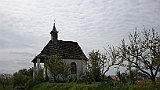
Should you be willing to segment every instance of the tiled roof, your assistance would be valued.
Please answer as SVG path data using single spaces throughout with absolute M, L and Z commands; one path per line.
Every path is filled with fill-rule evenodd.
M 43 59 L 44 58 L 48 57 L 52 55 L 56 55 L 56 54 L 61 56 L 63 60 L 64 59 L 72 59 L 83 60 L 87 60 L 87 58 L 80 47 L 77 42 L 67 41 L 58 40 L 58 43 L 57 44 L 53 44 L 52 40 L 51 39 L 48 43 L 43 49 L 40 54 L 35 57 L 32 61 L 32 62 L 36 62 L 36 58 L 39 57 Z M 45 62 L 43 60 L 42 59 L 41 63 Z

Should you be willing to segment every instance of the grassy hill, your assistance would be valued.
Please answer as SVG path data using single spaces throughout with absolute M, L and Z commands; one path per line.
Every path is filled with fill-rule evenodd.
M 152 84 L 144 85 L 133 85 L 125 84 L 111 83 L 107 82 L 109 83 L 98 82 L 91 84 L 79 83 L 81 84 L 73 83 L 55 83 L 46 82 L 39 84 L 33 87 L 32 90 L 160 90 L 160 85 L 150 85 Z
M 94 90 L 92 89 L 99 87 L 97 86 L 98 84 L 97 85 L 95 84 L 88 85 L 84 84 L 68 83 L 54 83 L 44 82 L 46 83 L 42 83 L 37 85 L 33 87 L 33 90 L 89 90 L 87 89 Z
M 141 83 L 141 84 L 139 83 L 135 85 L 125 84 L 114 82 L 98 82 L 90 84 L 80 83 L 71 82 L 73 83 L 54 83 L 48 82 L 44 82 L 36 85 L 32 88 L 30 89 L 32 90 L 160 90 L 160 83 L 156 84 L 158 85 L 153 85 L 149 83 L 147 84 Z M 13 90 L 13 89 L 12 85 L 6 86 L 6 88 L 3 88 L 1 84 L 0 85 L 0 90 Z
M 12 85 L 8 85 L 4 87 L 6 88 L 4 88 L 1 83 L 0 85 L 0 90 L 13 90 L 13 89 Z

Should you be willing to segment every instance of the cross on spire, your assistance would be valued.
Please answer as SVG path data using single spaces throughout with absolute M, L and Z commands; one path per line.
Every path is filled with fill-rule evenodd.
M 55 19 L 54 21 L 54 27 L 55 25 Z

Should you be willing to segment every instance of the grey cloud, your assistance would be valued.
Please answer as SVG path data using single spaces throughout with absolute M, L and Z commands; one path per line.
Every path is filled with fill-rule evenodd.
M 32 64 L 30 61 L 29 63 L 27 59 L 25 60 L 18 60 L 16 63 L 17 65 L 25 67 L 29 67 L 30 66 L 31 68 Z
M 52 28 L 53 20 L 56 19 L 56 26 L 59 33 L 59 39 L 77 41 L 80 45 L 84 51 L 86 55 L 94 49 L 101 49 L 101 50 L 109 44 L 112 45 L 112 44 L 117 45 L 120 43 L 121 38 L 127 37 L 128 33 L 133 31 L 136 27 L 140 30 L 142 30 L 144 24 L 148 28 L 153 28 L 157 29 L 157 32 L 160 32 L 160 16 L 159 18 L 160 12 L 160 2 L 157 0 L 139 0 L 135 1 L 123 0 L 119 1 L 111 0 L 96 0 L 98 1 L 92 0 L 66 0 L 65 2 L 62 0 L 45 0 L 47 1 L 39 0 L 15 0 L 14 2 L 11 0 L 2 0 L 0 4 L 0 18 L 1 16 L 0 25 L 0 49 L 9 53 L 6 55 L 17 56 L 15 61 L 11 59 L 13 58 L 9 58 L 5 61 L 0 59 L 3 63 L 7 65 L 7 67 L 1 69 L 12 72 L 18 69 L 28 67 L 26 66 L 31 66 L 31 59 L 33 59 L 34 55 L 38 54 L 47 43 L 50 39 L 50 35 L 49 33 Z M 12 64 L 8 61 L 13 61 L 14 63 Z M 2 67 L 0 63 L 0 68 Z
M 25 57 L 32 56 L 35 54 L 28 52 L 10 52 L 10 54 L 16 55 L 20 55 Z

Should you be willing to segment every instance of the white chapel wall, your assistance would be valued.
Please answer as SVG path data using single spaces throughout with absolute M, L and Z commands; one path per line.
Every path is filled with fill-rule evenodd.
M 86 66 L 86 61 L 85 60 L 81 60 L 71 59 L 63 59 L 67 64 L 71 65 L 72 62 L 75 62 L 77 66 L 77 75 L 81 74 L 79 73 L 84 73 L 86 70 L 87 64 Z
M 70 76 L 75 76 L 85 72 L 87 68 L 87 65 L 85 60 L 81 60 L 71 59 L 63 59 L 67 64 L 71 65 L 72 62 L 75 62 L 77 67 L 77 74 L 73 74 Z M 47 69 L 47 74 L 50 78 L 51 76 L 51 75 L 49 71 Z M 70 73 L 70 72 L 69 71 L 69 73 Z

